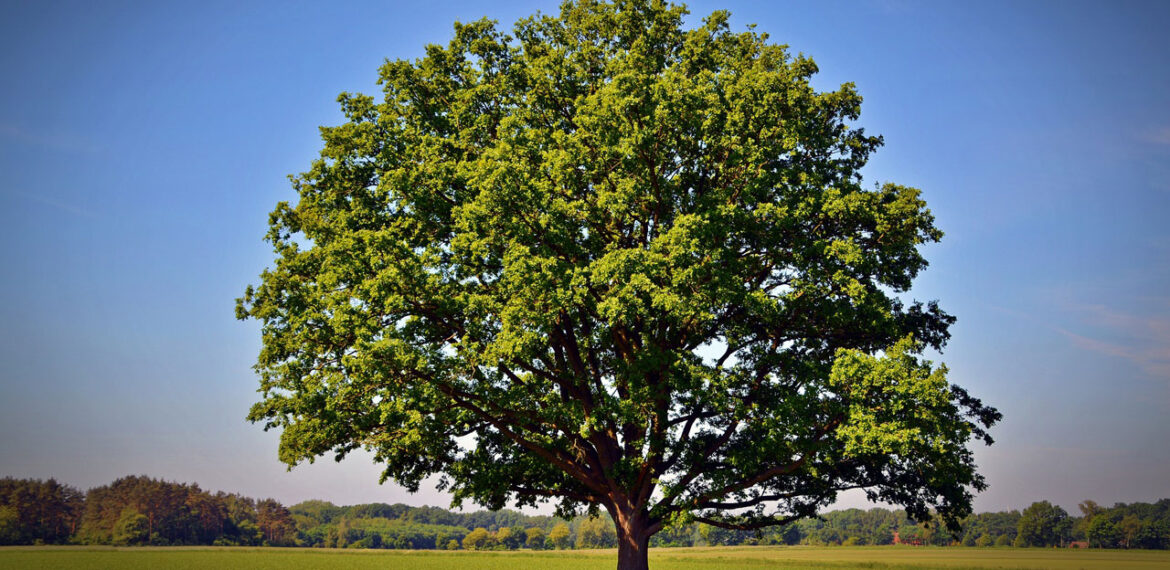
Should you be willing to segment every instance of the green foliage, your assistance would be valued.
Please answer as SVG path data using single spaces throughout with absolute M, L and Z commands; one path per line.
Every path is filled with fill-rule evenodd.
M 526 18 L 508 35 L 488 20 L 456 25 L 454 38 L 415 61 L 388 61 L 380 70 L 383 97 L 341 94 L 344 125 L 322 128 L 322 156 L 293 181 L 297 202 L 278 204 L 269 221 L 276 262 L 239 301 L 237 315 L 261 321 L 263 345 L 257 364 L 263 396 L 248 418 L 281 431 L 280 456 L 290 464 L 365 447 L 385 466 L 384 476 L 415 490 L 428 475 L 441 474 L 441 487 L 491 508 L 553 500 L 561 516 L 603 507 L 624 529 L 623 548 L 681 520 L 749 530 L 813 515 L 843 489 L 860 488 L 924 521 L 935 511 L 953 528 L 970 511 L 971 491 L 985 488 L 968 448 L 1000 415 L 945 379 L 945 370 L 914 356 L 944 346 L 953 318 L 934 305 L 901 299 L 926 263 L 918 248 L 942 237 L 917 189 L 890 183 L 863 187 L 860 171 L 882 140 L 856 127 L 862 99 L 850 83 L 824 93 L 810 86 L 817 65 L 753 31 L 733 33 L 724 12 L 711 13 L 697 29 L 683 29 L 684 8 L 649 0 L 565 2 L 559 15 Z
M 690 546 L 698 544 L 698 524 L 676 524 L 668 526 L 651 538 L 651 546 L 657 547 L 660 546 L 676 547 L 683 546 Z
M 703 543 L 710 546 L 717 546 L 739 544 L 742 540 L 738 531 L 707 525 L 701 525 L 699 528 L 699 534 Z
M 1080 523 L 1086 528 L 1086 538 L 1092 547 L 1113 548 L 1170 549 L 1170 499 L 1163 499 L 1154 503 L 1119 503 L 1110 508 L 1104 508 L 1088 500 L 1080 506 L 1088 521 Z
M 21 528 L 20 513 L 17 507 L 9 505 L 0 506 L 0 544 L 6 545 L 21 544 L 23 532 Z
M 0 480 L 10 504 L 0 504 L 0 537 L 11 543 L 89 542 L 98 544 L 255 546 L 267 544 L 338 548 L 391 549 L 460 549 L 460 542 L 477 528 L 484 529 L 469 541 L 469 546 L 482 550 L 567 548 L 590 549 L 612 547 L 616 538 L 609 518 L 580 515 L 569 521 L 505 511 L 452 512 L 439 508 L 377 503 L 340 507 L 324 501 L 306 501 L 287 509 L 272 499 L 258 501 L 227 493 L 210 494 L 193 485 L 172 483 L 143 477 L 127 477 L 91 490 L 87 498 L 69 487 L 32 480 Z M 1028 546 L 1030 534 L 1017 536 L 1017 528 L 1028 525 L 1059 508 L 1042 502 L 1029 506 L 1027 519 L 1018 511 L 982 513 L 963 518 L 959 533 L 948 531 L 936 520 L 918 524 L 903 512 L 879 508 L 835 510 L 778 527 L 750 531 L 734 530 L 691 522 L 679 522 L 664 529 L 651 543 L 657 546 L 801 545 L 883 545 L 892 543 L 892 532 L 897 529 L 903 541 L 939 545 L 962 544 L 968 546 Z M 1080 528 L 1092 548 L 1168 549 L 1170 538 L 1170 498 L 1153 503 L 1119 503 L 1107 509 L 1088 500 L 1080 506 L 1085 518 L 1067 517 L 1054 526 L 1060 529 Z M 60 537 L 51 505 L 72 505 L 73 512 L 84 512 L 77 534 Z M 172 512 L 150 504 L 156 497 L 171 498 L 185 494 L 185 500 L 171 504 Z M 11 497 L 36 497 L 35 488 L 52 490 L 43 503 Z M 40 515 L 47 518 L 30 534 L 28 523 Z M 138 509 L 146 504 L 155 521 Z M 53 497 L 71 497 L 74 502 L 49 500 Z
M 908 534 L 918 535 L 918 528 L 904 513 L 877 508 L 867 510 L 847 509 L 825 513 L 814 519 L 803 520 L 772 532 L 765 531 L 760 540 L 765 544 L 799 544 L 838 545 L 855 536 L 860 544 L 881 545 L 893 543 L 893 530 L 900 530 L 903 539 L 911 538 Z M 740 544 L 745 537 L 745 533 L 739 533 L 735 540 L 726 544 Z
M 546 534 L 544 530 L 537 527 L 526 529 L 525 533 L 526 539 L 525 545 L 530 549 L 535 550 L 541 550 L 545 549 Z
M 571 544 L 570 532 L 568 525 L 561 523 L 552 528 L 547 537 L 547 543 L 557 550 L 563 550 L 569 548 Z
M 317 500 L 312 500 L 299 503 L 289 508 L 290 513 L 295 516 L 299 515 L 321 523 L 328 523 L 345 512 L 345 509 L 337 506 L 329 502 Z
M 138 545 L 145 543 L 150 536 L 149 521 L 147 517 L 131 507 L 126 507 L 112 528 L 111 543 L 117 546 Z
M 33 544 L 37 542 L 44 544 L 61 544 L 67 542 L 75 530 L 82 513 L 84 501 L 84 494 L 75 488 L 61 484 L 52 478 L 45 481 L 6 477 L 0 480 L 0 545 Z
M 292 545 L 295 541 L 295 525 L 287 509 L 272 499 L 257 502 L 250 498 L 224 493 L 211 494 L 194 485 L 174 483 L 142 476 L 122 477 L 110 484 L 92 489 L 86 495 L 75 538 L 80 542 L 91 544 L 133 544 L 148 543 L 156 545 L 259 545 L 266 542 L 275 545 Z M 146 523 L 143 534 L 139 537 L 137 516 L 142 516 Z
M 987 535 L 993 542 L 1002 536 L 1007 537 L 1007 546 L 1016 537 L 1019 520 L 1021 515 L 1019 511 L 1006 511 L 1004 512 L 980 513 L 968 517 L 962 521 L 962 532 L 955 536 L 965 544 L 970 539 L 978 540 L 982 537 Z
M 1098 548 L 1116 548 L 1120 541 L 1121 536 L 1112 521 L 1106 515 L 1098 515 L 1093 517 L 1089 524 L 1086 532 L 1088 541 L 1091 547 Z
M 502 548 L 508 550 L 516 550 L 525 546 L 527 540 L 527 536 L 524 527 L 503 527 L 498 530 L 496 534 L 496 538 Z
M 257 525 L 263 537 L 264 544 L 271 546 L 290 546 L 295 544 L 296 536 L 296 526 L 289 510 L 273 499 L 265 499 L 257 503 L 256 508 Z
M 251 546 L 257 546 L 261 544 L 263 536 L 263 532 L 253 519 L 245 519 L 240 521 L 236 524 L 234 540 L 228 540 L 226 545 Z
M 579 549 L 600 548 L 610 548 L 616 545 L 616 535 L 613 523 L 607 516 L 604 520 L 599 517 L 590 517 L 580 521 L 576 530 L 576 536 L 575 547 Z
M 480 527 L 473 530 L 464 537 L 462 541 L 463 548 L 467 550 L 488 550 L 494 541 L 487 529 Z
M 491 512 L 456 513 L 434 507 L 413 507 L 402 504 L 389 505 L 380 503 L 342 507 L 321 501 L 311 501 L 295 505 L 289 509 L 295 519 L 299 545 L 321 547 L 404 549 L 448 549 L 453 540 L 457 549 L 473 527 L 482 527 L 487 534 L 488 541 L 475 547 L 479 549 L 518 549 L 525 546 L 527 528 L 539 527 L 541 531 L 553 524 L 550 516 L 529 516 L 510 510 Z
M 1016 546 L 1063 546 L 1067 541 L 1072 526 L 1066 511 L 1059 506 L 1055 506 L 1047 501 L 1035 502 L 1023 511 L 1017 527 L 1018 532 Z

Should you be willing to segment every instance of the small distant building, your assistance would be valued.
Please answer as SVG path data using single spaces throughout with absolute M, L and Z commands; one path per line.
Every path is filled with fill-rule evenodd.
M 1085 541 L 1073 541 L 1068 543 L 1068 548 L 1081 548 L 1085 549 L 1089 548 L 1089 543 Z

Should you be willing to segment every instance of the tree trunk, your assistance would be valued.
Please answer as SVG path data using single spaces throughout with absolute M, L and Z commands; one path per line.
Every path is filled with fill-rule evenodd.
M 632 537 L 619 537 L 618 552 L 618 562 L 617 566 L 618 570 L 648 570 L 648 537 L 639 539 Z
M 649 536 L 640 525 L 629 525 L 624 529 L 622 524 L 617 523 L 618 545 L 618 570 L 648 570 L 648 560 Z

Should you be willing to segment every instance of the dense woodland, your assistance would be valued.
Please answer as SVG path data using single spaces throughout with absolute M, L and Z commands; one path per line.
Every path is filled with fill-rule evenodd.
M 377 503 L 342 507 L 323 501 L 306 501 L 287 508 L 274 499 L 258 500 L 240 495 L 205 491 L 195 484 L 175 483 L 143 476 L 129 476 L 85 492 L 53 480 L 0 478 L 0 544 L 206 545 L 287 546 L 341 548 L 510 550 L 519 549 L 580 549 L 613 547 L 616 541 L 613 523 L 607 518 L 581 516 L 568 520 L 545 516 L 531 516 L 509 510 L 460 513 L 439 508 Z M 810 544 L 817 545 L 875 545 L 896 544 L 1038 547 L 1079 545 L 1097 548 L 1170 549 L 1170 498 L 1151 503 L 1120 503 L 1107 507 L 1085 500 L 1074 515 L 1043 500 L 1018 511 L 974 514 L 964 519 L 961 533 L 950 533 L 937 524 L 911 522 L 903 512 L 879 508 L 830 511 L 818 517 L 760 531 L 733 531 L 695 523 L 668 528 L 653 537 L 652 546 L 669 546 Z

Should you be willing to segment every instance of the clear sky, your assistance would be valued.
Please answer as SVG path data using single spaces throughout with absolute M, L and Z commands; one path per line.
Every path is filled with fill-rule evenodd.
M 364 455 L 285 471 L 276 458 L 276 435 L 243 420 L 259 385 L 250 367 L 259 349 L 258 325 L 234 320 L 234 300 L 273 258 L 262 237 L 275 202 L 296 199 L 284 176 L 305 170 L 321 146 L 316 127 L 342 121 L 334 99 L 340 91 L 376 93 L 376 68 L 386 58 L 417 58 L 425 43 L 446 43 L 454 21 L 491 17 L 506 27 L 534 11 L 556 12 L 554 2 L 136 2 L 25 2 L 0 4 L 0 333 L 0 476 L 51 478 L 86 489 L 128 474 L 143 474 L 292 503 L 315 497 L 345 504 L 380 501 L 447 506 L 433 488 L 412 496 L 392 484 L 377 486 L 378 469 Z M 818 61 L 820 89 L 853 80 L 865 98 L 861 123 L 887 140 L 867 169 L 867 179 L 919 186 L 947 236 L 925 252 L 933 266 L 916 282 L 915 297 L 937 300 L 959 319 L 944 360 L 953 379 L 1004 412 L 995 446 L 976 452 L 992 488 L 977 499 L 977 510 L 1015 509 L 1045 498 L 1073 510 L 1078 501 L 1150 501 L 1170 496 L 1170 39 L 1170 3 L 1096 2 L 694 2 L 694 17 L 727 7 L 737 30 L 748 24 Z

